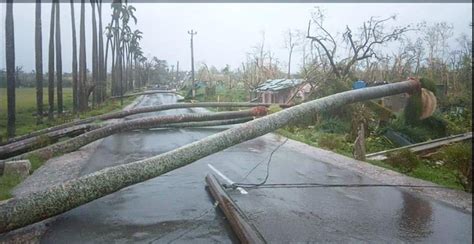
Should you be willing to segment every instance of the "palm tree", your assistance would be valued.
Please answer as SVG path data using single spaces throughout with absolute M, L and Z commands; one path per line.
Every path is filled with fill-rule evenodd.
M 113 12 L 112 18 L 113 34 L 114 39 L 113 40 L 113 45 L 115 50 L 112 53 L 113 58 L 112 62 L 113 76 L 113 84 L 115 87 L 112 94 L 117 95 L 120 90 L 120 95 L 122 95 L 122 69 L 121 65 L 120 44 L 120 25 L 119 20 L 122 12 L 122 3 L 118 0 L 114 0 L 112 4 Z M 120 104 L 123 104 L 122 99 Z
M 112 96 L 116 95 L 115 91 L 116 91 L 115 69 L 114 60 L 115 62 L 115 39 L 114 35 L 115 31 L 113 25 L 112 26 L 114 19 L 113 17 L 111 23 L 110 23 L 105 27 L 107 39 L 105 57 L 104 66 L 104 70 L 107 71 L 107 63 L 109 46 L 110 46 L 111 54 L 112 65 L 111 70 L 111 94 Z
M 90 3 L 91 3 L 92 11 L 91 16 L 92 14 L 92 84 L 95 85 L 94 91 L 93 94 L 93 106 L 97 105 L 99 99 L 100 87 L 98 84 L 98 55 L 97 30 L 95 4 L 95 0 L 91 0 Z
M 113 66 L 114 55 L 113 53 L 115 49 L 114 48 L 112 41 L 113 33 L 112 29 L 112 25 L 113 24 L 109 23 L 110 24 L 105 27 L 107 40 L 106 45 L 105 55 L 104 59 L 104 73 L 105 77 L 104 81 L 106 80 L 107 72 L 107 63 L 109 46 L 111 46 L 112 60 L 112 68 Z M 114 94 L 112 90 L 114 89 L 114 78 L 113 67 L 111 72 L 112 78 L 111 92 L 112 96 Z
M 97 3 L 98 8 L 99 28 L 99 37 L 98 35 L 99 41 L 99 48 L 98 46 L 99 52 L 99 71 L 100 91 L 100 97 L 99 102 L 101 103 L 105 100 L 106 92 L 106 87 L 107 73 L 104 58 L 103 36 L 102 17 L 102 0 L 99 0 Z
M 36 0 L 35 23 L 35 52 L 36 86 L 36 92 L 37 114 L 37 124 L 41 124 L 43 115 L 43 74 L 42 51 L 42 37 L 41 14 L 41 0 Z
M 78 104 L 78 89 L 77 58 L 77 53 L 76 32 L 75 23 L 74 4 L 74 0 L 70 1 L 71 10 L 71 14 L 72 36 L 72 85 L 73 95 L 72 93 L 73 101 L 73 113 L 77 112 Z
M 14 31 L 13 8 L 13 0 L 7 0 L 6 12 L 5 23 L 5 50 L 6 56 L 7 90 L 7 137 L 9 138 L 14 137 L 15 133 L 15 75 L 15 54 Z
M 51 9 L 50 30 L 49 42 L 48 67 L 48 98 L 49 106 L 48 119 L 51 120 L 53 119 L 54 107 L 54 31 L 55 9 L 55 4 L 51 2 Z
M 86 89 L 87 79 L 87 64 L 86 60 L 85 25 L 85 0 L 81 0 L 81 5 L 80 28 L 80 34 L 79 57 L 79 71 L 78 94 L 78 111 L 85 111 L 88 106 L 88 98 Z
M 56 3 L 56 33 L 55 37 L 56 45 L 56 68 L 57 90 L 57 101 L 58 107 L 57 111 L 58 115 L 61 115 L 63 111 L 63 104 L 62 83 L 62 58 L 61 45 L 60 18 L 60 4 L 58 0 Z

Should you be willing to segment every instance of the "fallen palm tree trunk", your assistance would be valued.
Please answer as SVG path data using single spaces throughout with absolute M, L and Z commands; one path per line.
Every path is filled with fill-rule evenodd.
M 58 141 L 59 138 L 76 136 L 95 129 L 99 128 L 100 126 L 96 124 L 87 124 L 83 125 L 74 126 L 60 130 L 51 132 L 38 136 L 33 137 L 20 141 L 0 146 L 0 159 L 4 159 L 6 158 L 15 156 L 25 152 L 29 151 L 52 144 Z
M 50 145 L 57 142 L 58 139 L 64 137 L 73 137 L 104 126 L 106 125 L 90 124 L 85 124 L 71 127 L 57 131 L 55 131 L 39 136 L 8 144 L 0 147 L 0 159 L 5 159 L 16 156 L 29 151 Z M 155 128 L 177 128 L 198 127 L 202 127 L 228 125 L 242 123 L 252 120 L 254 117 L 246 117 L 242 118 L 199 122 L 188 122 L 164 124 Z
M 273 104 L 265 103 L 258 103 L 236 102 L 204 102 L 200 103 L 184 103 L 168 104 L 144 107 L 121 111 L 109 113 L 88 118 L 67 123 L 60 125 L 37 131 L 21 136 L 10 139 L 7 143 L 11 143 L 23 140 L 55 131 L 61 130 L 69 127 L 78 125 L 91 123 L 95 121 L 100 121 L 112 119 L 123 118 L 131 115 L 143 113 L 163 111 L 165 110 L 186 108 L 205 107 L 222 107 L 226 108 L 237 107 L 252 107 L 263 106 L 268 107 Z M 289 107 L 289 105 L 279 105 L 283 108 Z
M 143 95 L 147 95 L 160 93 L 177 94 L 176 91 L 168 90 L 151 90 L 149 91 L 139 92 L 127 94 L 125 94 L 121 96 L 113 96 L 109 98 L 114 99 L 119 98 L 123 97 L 123 98 L 127 97 Z
M 146 159 L 122 165 L 107 168 L 52 187 L 48 189 L 11 199 L 0 206 L 0 233 L 22 227 L 62 213 L 86 203 L 115 192 L 125 187 L 145 181 L 189 164 L 195 161 L 240 143 L 266 134 L 284 126 L 297 122 L 308 115 L 352 103 L 408 92 L 412 92 L 420 89 L 420 82 L 413 80 L 343 92 L 298 105 L 237 126 L 168 152 Z
M 158 127 L 159 128 L 179 128 L 200 127 L 205 127 L 214 126 L 229 125 L 242 123 L 247 122 L 253 120 L 253 117 L 245 117 L 243 118 L 232 119 L 224 120 L 209 121 L 199 122 L 185 122 L 181 123 L 165 124 Z
M 266 114 L 267 110 L 265 107 L 257 107 L 249 110 L 229 112 L 203 113 L 195 113 L 175 115 L 150 117 L 131 120 L 105 126 L 102 127 L 62 142 L 17 156 L 10 159 L 23 159 L 33 157 L 46 160 L 55 156 L 55 155 L 62 154 L 74 151 L 94 141 L 117 133 L 139 129 L 145 129 L 157 127 L 162 124 L 166 124 L 188 122 L 232 119 L 253 116 L 262 116 Z

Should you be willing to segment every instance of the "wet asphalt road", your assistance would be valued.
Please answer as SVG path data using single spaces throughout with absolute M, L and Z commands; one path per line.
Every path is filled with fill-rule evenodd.
M 42 243 L 101 243 L 105 242 L 126 243 L 132 242 L 149 243 L 231 243 L 237 241 L 221 212 L 213 206 L 213 200 L 205 189 L 204 176 L 211 171 L 206 164 L 211 164 L 232 180 L 238 182 L 257 183 L 264 179 L 266 174 L 266 164 L 269 154 L 284 140 L 277 136 L 267 135 L 238 145 L 156 178 L 127 188 L 72 210 L 62 215 L 52 225 L 42 239 Z M 472 218 L 470 214 L 413 193 L 395 188 L 327 188 L 279 189 L 268 188 L 264 189 L 249 189 L 245 196 L 234 190 L 229 190 L 230 194 L 267 241 L 272 243 L 299 242 L 379 242 L 472 243 Z M 81 173 L 87 174 L 106 167 L 130 162 L 168 151 L 220 131 L 226 127 L 178 129 L 162 129 L 122 133 L 105 138 Z M 284 144 L 273 156 L 270 166 L 268 183 L 302 183 L 307 182 L 330 183 L 375 183 L 350 171 L 320 162 L 316 156 L 312 157 L 300 153 Z M 144 106 L 176 102 L 175 95 L 155 94 L 146 96 L 137 106 Z M 190 113 L 196 110 L 181 109 L 153 113 L 160 114 Z M 263 162 L 250 174 L 245 177 L 259 162 Z M 135 115 L 132 119 L 144 115 Z

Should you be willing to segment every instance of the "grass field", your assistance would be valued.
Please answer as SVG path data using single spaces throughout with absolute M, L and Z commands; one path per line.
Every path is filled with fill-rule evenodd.
M 72 116 L 65 116 L 62 118 L 57 118 L 49 123 L 46 116 L 44 119 L 44 123 L 40 125 L 36 125 L 36 118 L 34 114 L 36 111 L 36 88 L 20 88 L 16 90 L 16 136 L 21 135 L 53 125 L 60 124 L 72 119 Z M 7 103 L 6 88 L 0 88 L 0 141 L 6 140 L 7 114 Z M 120 100 L 116 99 L 117 100 L 108 100 L 100 107 L 91 110 L 79 115 L 82 118 L 96 115 L 116 110 L 121 109 Z M 63 88 L 63 96 L 64 112 L 72 112 L 72 88 Z M 46 88 L 43 91 L 43 97 L 44 111 L 48 111 L 48 92 Z M 124 106 L 134 100 L 134 96 L 124 99 Z M 57 106 L 57 98 L 55 93 L 55 106 Z

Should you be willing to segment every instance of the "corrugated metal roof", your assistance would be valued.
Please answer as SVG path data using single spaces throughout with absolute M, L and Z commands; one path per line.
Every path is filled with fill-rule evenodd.
M 276 79 L 274 80 L 268 80 L 255 89 L 257 90 L 255 91 L 276 91 L 299 85 L 304 82 L 304 79 Z

